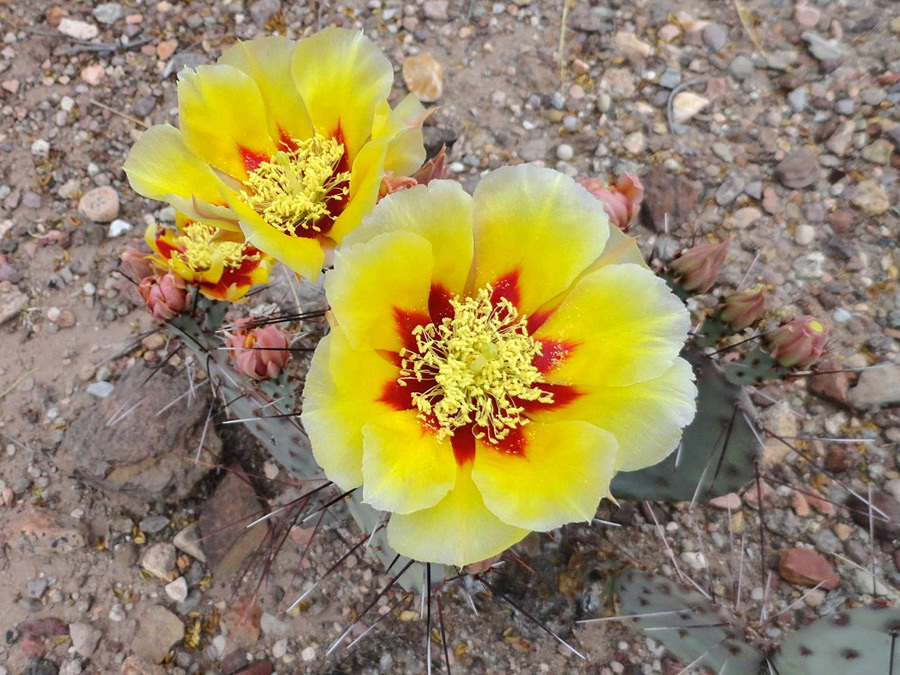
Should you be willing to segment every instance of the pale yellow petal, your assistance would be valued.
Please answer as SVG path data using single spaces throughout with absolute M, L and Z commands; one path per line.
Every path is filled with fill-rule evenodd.
M 387 527 L 388 541 L 392 548 L 400 554 L 419 561 L 451 565 L 460 567 L 487 559 L 502 552 L 528 535 L 528 530 L 517 528 L 501 521 L 485 507 L 481 495 L 471 478 L 471 464 L 459 467 L 454 487 L 437 505 L 406 515 L 393 515 Z

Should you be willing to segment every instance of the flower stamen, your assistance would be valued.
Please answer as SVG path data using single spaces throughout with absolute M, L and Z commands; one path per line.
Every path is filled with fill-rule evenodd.
M 278 151 L 268 162 L 263 162 L 249 174 L 244 184 L 243 198 L 266 222 L 287 234 L 294 236 L 305 230 L 317 233 L 323 231 L 318 222 L 328 215 L 331 201 L 344 199 L 349 191 L 350 172 L 336 170 L 345 153 L 344 145 L 336 139 L 317 134 L 304 141 L 293 141 L 294 149 Z
M 238 268 L 247 260 L 255 260 L 259 257 L 258 253 L 253 254 L 246 252 L 246 243 L 215 239 L 222 232 L 215 227 L 199 222 L 191 222 L 184 226 L 181 235 L 176 238 L 176 242 L 181 250 L 175 253 L 187 267 L 196 272 L 202 272 L 208 270 L 213 264 L 214 257 L 219 258 L 225 267 Z
M 411 400 L 418 410 L 420 419 L 438 424 L 438 439 L 452 436 L 455 430 L 468 424 L 475 424 L 475 438 L 486 438 L 491 442 L 503 440 L 514 428 L 528 423 L 521 401 L 553 403 L 553 394 L 535 386 L 544 380 L 532 361 L 541 353 L 541 345 L 528 334 L 525 315 L 520 317 L 514 305 L 504 298 L 492 302 L 493 289 L 489 284 L 473 297 L 451 299 L 454 316 L 444 318 L 441 323 L 416 326 L 412 333 L 416 341 L 416 350 L 402 349 L 399 384 L 404 387 L 411 381 L 434 383 L 427 391 L 412 393 Z

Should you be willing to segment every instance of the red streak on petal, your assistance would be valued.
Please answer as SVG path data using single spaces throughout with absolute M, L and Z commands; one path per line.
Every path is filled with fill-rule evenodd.
M 529 415 L 539 412 L 552 410 L 561 408 L 572 403 L 583 395 L 576 387 L 569 385 L 542 383 L 534 386 L 544 391 L 552 393 L 553 397 L 553 403 L 544 403 L 537 401 L 529 401 L 516 399 L 516 404 L 524 408 L 524 414 Z
M 475 438 L 473 432 L 473 425 L 469 424 L 455 430 L 454 434 L 450 438 L 455 459 L 458 465 L 462 466 L 474 460 L 475 452 Z
M 412 407 L 411 398 L 412 390 L 408 387 L 403 387 L 396 380 L 392 380 L 386 383 L 381 395 L 379 401 L 397 410 L 407 410 Z
M 496 304 L 503 297 L 518 308 L 520 301 L 520 297 L 519 278 L 520 274 L 517 269 L 500 277 L 492 284 L 493 288 L 491 299 L 492 304 Z
M 430 291 L 429 298 L 429 312 L 432 323 L 440 324 L 443 318 L 450 318 L 454 315 L 454 311 L 450 301 L 452 296 L 448 290 L 438 284 L 433 284 Z
M 284 129 L 279 126 L 279 138 L 280 142 L 287 150 L 291 151 L 295 151 L 298 147 L 294 140 Z
M 161 236 L 158 235 L 155 242 L 161 256 L 167 259 L 171 259 L 173 253 L 182 251 L 167 241 Z
M 418 351 L 417 344 L 412 332 L 417 326 L 430 324 L 431 320 L 429 316 L 423 313 L 417 312 L 413 312 L 395 307 L 393 313 L 398 333 L 401 339 L 403 347 L 414 352 Z
M 486 446 L 492 448 L 501 453 L 515 456 L 524 457 L 527 443 L 524 435 L 522 426 L 517 426 L 509 432 L 507 436 L 501 440 L 495 441 L 491 443 L 486 442 L 488 439 L 482 439 Z
M 529 335 L 533 335 L 553 314 L 556 311 L 557 307 L 553 307 L 542 311 L 538 311 L 527 317 L 526 322 L 527 328 Z
M 248 173 L 253 171 L 259 167 L 262 164 L 269 161 L 270 159 L 267 155 L 250 150 L 239 145 L 238 147 L 245 169 Z
M 541 374 L 546 374 L 554 369 L 571 354 L 577 346 L 576 344 L 562 340 L 542 339 L 536 341 L 541 344 L 541 355 L 536 355 L 532 362 Z

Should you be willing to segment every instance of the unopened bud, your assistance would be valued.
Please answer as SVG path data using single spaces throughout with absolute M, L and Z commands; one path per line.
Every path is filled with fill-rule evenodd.
M 766 291 L 760 287 L 737 292 L 726 297 L 723 308 L 720 315 L 723 321 L 736 331 L 740 331 L 755 323 L 762 318 L 766 310 Z
M 788 367 L 808 368 L 821 358 L 825 351 L 825 346 L 830 334 L 829 327 L 811 316 L 803 316 L 779 327 L 769 335 L 768 340 L 772 357 L 782 365 Z
M 153 269 L 148 259 L 148 255 L 129 247 L 123 250 L 120 254 L 120 266 L 123 271 L 130 279 L 136 283 L 153 274 Z
M 708 292 L 715 282 L 725 262 L 730 241 L 726 241 L 718 244 L 702 244 L 686 251 L 671 263 L 671 269 L 679 277 L 679 281 L 685 290 L 703 293 Z

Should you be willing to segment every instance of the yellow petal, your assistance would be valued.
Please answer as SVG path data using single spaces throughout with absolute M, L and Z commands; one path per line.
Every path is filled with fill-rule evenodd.
M 637 238 L 629 236 L 616 226 L 610 226 L 609 231 L 609 237 L 601 255 L 586 271 L 588 273 L 607 265 L 629 263 L 635 264 L 650 269 L 637 245 Z
M 528 535 L 528 530 L 517 528 L 502 522 L 485 507 L 481 495 L 472 480 L 470 463 L 459 467 L 454 487 L 437 505 L 406 515 L 393 515 L 387 527 L 388 542 L 397 553 L 419 561 L 451 565 L 460 567 L 487 559 L 502 552 Z
M 270 36 L 237 43 L 224 51 L 217 63 L 233 66 L 251 77 L 259 88 L 267 112 L 270 125 L 269 133 L 272 138 L 302 140 L 309 138 L 313 131 L 312 122 L 303 100 L 293 81 L 291 70 L 293 55 L 297 42 L 281 36 Z
M 335 254 L 334 269 L 326 274 L 325 287 L 334 316 L 351 343 L 357 348 L 367 347 L 398 352 L 403 345 L 402 338 L 395 321 L 398 311 L 427 316 L 433 264 L 432 246 L 427 239 L 409 232 L 392 232 L 379 235 L 365 243 L 342 249 Z
M 329 478 L 345 491 L 360 486 L 363 481 L 363 427 L 368 423 L 392 412 L 392 408 L 379 401 L 386 383 L 397 378 L 397 368 L 373 352 L 356 350 L 352 348 L 339 328 L 335 329 L 320 341 L 314 354 L 305 382 L 301 420 L 311 442 L 314 457 Z
M 609 236 L 608 218 L 601 203 L 572 179 L 559 172 L 531 165 L 500 168 L 484 177 L 475 190 L 475 285 L 480 287 L 511 275 L 517 275 L 519 300 L 516 304 L 521 312 L 530 314 L 543 304 L 565 290 L 600 255 Z
M 364 501 L 377 509 L 398 514 L 406 514 L 436 505 L 453 486 L 456 479 L 457 467 L 449 440 L 439 442 L 435 433 L 425 429 L 414 410 L 395 411 L 363 426 L 364 449 L 363 453 Z
M 144 197 L 168 202 L 178 210 L 187 214 L 193 219 L 200 219 L 195 210 L 195 199 L 204 201 L 211 205 L 220 205 L 224 203 L 221 191 L 223 184 L 209 165 L 192 152 L 187 146 L 181 132 L 172 126 L 165 124 L 154 126 L 144 132 L 131 150 L 124 164 L 124 169 L 133 189 Z M 209 206 L 219 217 L 234 219 L 227 208 L 219 206 Z
M 409 93 L 392 111 L 385 100 L 376 110 L 372 135 L 373 139 L 386 137 L 391 139 L 385 163 L 385 170 L 395 175 L 409 175 L 419 169 L 425 160 L 426 155 L 422 130 L 422 124 L 429 114 L 416 97 Z
M 616 439 L 609 433 L 585 422 L 528 423 L 522 430 L 525 438 L 522 454 L 507 453 L 478 442 L 471 476 L 479 489 L 488 509 L 504 522 L 530 530 L 547 531 L 573 521 L 591 521 L 601 499 L 608 495 L 618 449 Z
M 241 229 L 248 243 L 285 264 L 296 273 L 313 282 L 321 273 L 325 258 L 325 254 L 319 239 L 313 238 L 293 237 L 270 225 L 254 210 L 241 199 L 240 194 L 231 191 L 227 192 L 229 204 L 239 219 Z
M 248 164 L 263 158 L 268 159 L 278 148 L 270 136 L 265 107 L 259 88 L 249 75 L 230 65 L 198 66 L 196 72 L 186 68 L 179 74 L 178 91 L 180 126 L 188 147 L 209 164 L 235 179 L 243 181 L 246 177 Z
M 370 135 L 376 106 L 388 97 L 393 79 L 393 71 L 390 63 L 373 42 L 366 38 L 361 32 L 329 27 L 299 42 L 293 56 L 292 71 L 295 83 L 305 103 L 317 132 L 330 137 L 340 129 L 351 163 Z
M 586 421 L 612 433 L 618 441 L 619 451 L 615 468 L 622 471 L 633 471 L 657 464 L 672 452 L 678 444 L 683 428 L 691 422 L 695 413 L 697 392 L 691 367 L 683 358 L 677 358 L 669 369 L 659 377 L 628 386 L 616 387 L 594 383 L 584 386 L 582 395 L 567 405 L 535 414 L 535 421 L 564 419 Z
M 328 236 L 336 242 L 340 244 L 345 236 L 359 226 L 365 216 L 369 214 L 377 201 L 382 179 L 384 175 L 384 164 L 390 140 L 384 138 L 368 142 L 356 156 L 352 164 L 349 190 L 347 203 L 329 231 Z
M 344 246 L 348 247 L 367 242 L 379 235 L 394 231 L 411 232 L 429 241 L 435 254 L 433 282 L 440 285 L 452 294 L 461 294 L 469 275 L 473 255 L 472 214 L 472 199 L 456 181 L 440 180 L 395 193 L 379 202 L 363 224 L 344 239 Z
M 579 280 L 545 324 L 536 331 L 535 337 L 562 341 L 574 347 L 567 358 L 547 375 L 547 381 L 577 386 L 588 383 L 600 383 L 606 386 L 623 386 L 658 377 L 668 369 L 682 348 L 690 326 L 689 315 L 683 303 L 673 294 L 664 281 L 645 268 L 632 264 L 607 265 Z

